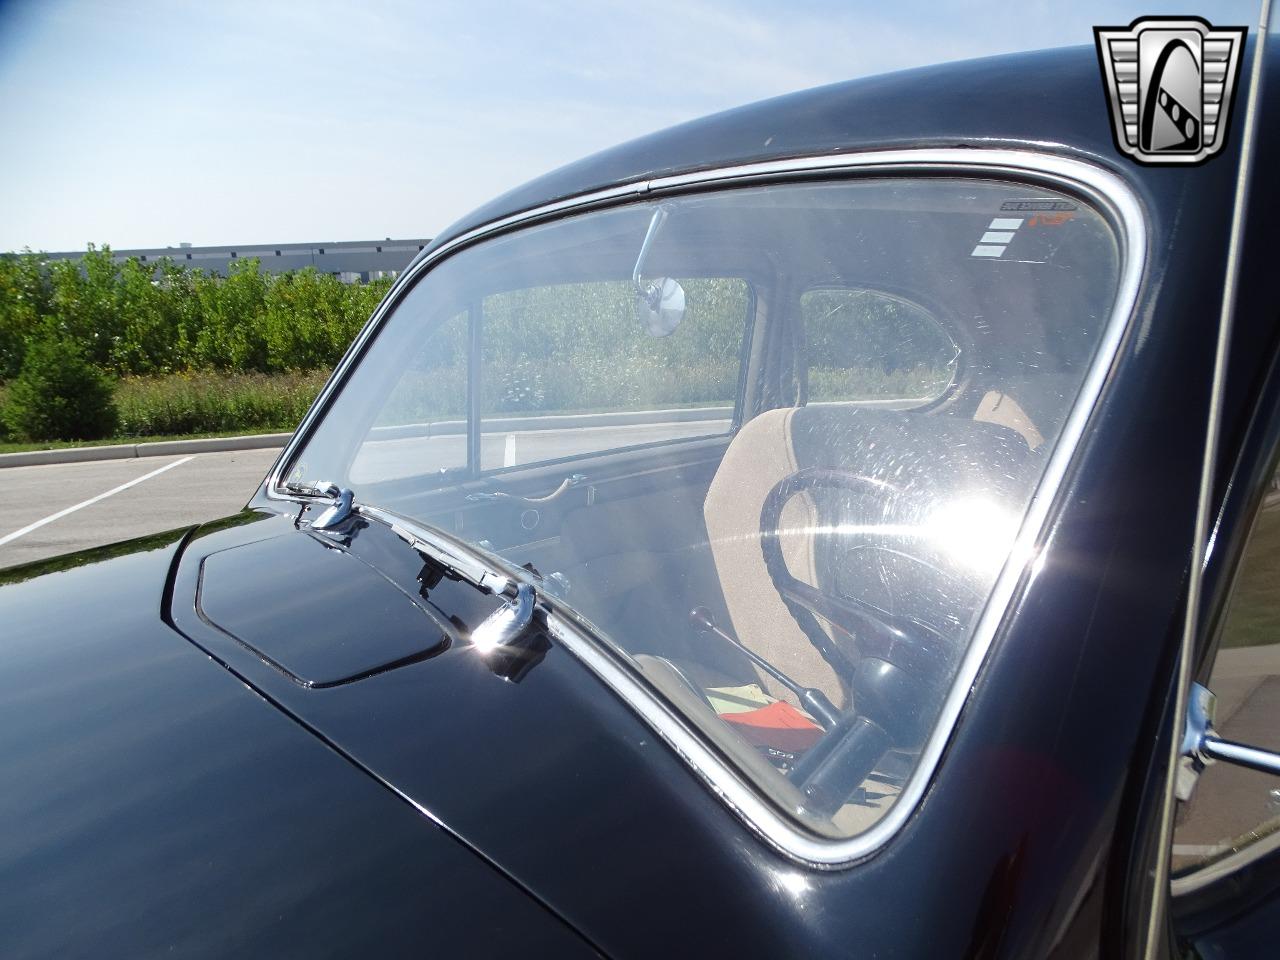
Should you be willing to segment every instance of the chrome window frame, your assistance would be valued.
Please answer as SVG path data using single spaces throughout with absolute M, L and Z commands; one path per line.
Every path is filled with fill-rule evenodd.
M 278 490 L 283 472 L 311 432 L 373 334 L 411 286 L 437 263 L 470 245 L 510 231 L 571 214 L 669 194 L 814 179 L 953 175 L 1030 182 L 1083 197 L 1111 223 L 1120 252 L 1119 280 L 1111 312 L 1102 331 L 1097 351 L 1030 503 L 1013 546 L 985 606 L 924 748 L 898 799 L 872 828 L 849 838 L 830 839 L 810 833 L 778 809 L 715 752 L 635 673 L 624 666 L 626 654 L 607 641 L 598 643 L 567 617 L 554 613 L 548 616 L 549 633 L 638 714 L 760 838 L 788 857 L 811 868 L 832 869 L 855 865 L 886 845 L 918 807 L 932 779 L 1023 575 L 1035 559 L 1036 545 L 1117 356 L 1134 311 L 1150 250 L 1144 209 L 1128 183 L 1114 172 L 1084 161 L 1032 150 L 993 148 L 943 148 L 890 150 L 802 157 L 738 165 L 650 179 L 590 192 L 501 218 L 461 234 L 419 258 L 400 277 L 350 347 L 263 482 L 267 499 L 295 502 L 304 498 Z

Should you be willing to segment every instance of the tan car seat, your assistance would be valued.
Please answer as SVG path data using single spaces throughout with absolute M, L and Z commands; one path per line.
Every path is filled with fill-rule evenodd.
M 791 430 L 797 408 L 770 410 L 745 424 L 730 445 L 710 485 L 703 508 L 710 546 L 731 621 L 731 630 L 739 641 L 803 684 L 821 689 L 836 706 L 844 706 L 845 692 L 834 670 L 807 638 L 773 586 L 760 546 L 760 516 L 766 497 L 777 484 L 800 469 Z M 782 548 L 789 568 L 796 577 L 814 584 L 814 537 L 809 532 L 817 520 L 812 499 L 803 495 L 793 498 L 782 514 L 782 524 L 796 535 L 783 538 Z M 773 695 L 795 701 L 793 695 L 763 673 L 761 677 Z

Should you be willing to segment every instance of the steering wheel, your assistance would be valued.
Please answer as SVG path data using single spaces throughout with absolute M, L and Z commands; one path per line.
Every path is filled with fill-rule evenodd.
M 877 509 L 867 515 L 884 516 L 893 487 L 856 473 L 825 468 L 806 468 L 784 478 L 768 493 L 760 515 L 761 547 L 771 582 L 802 631 L 851 691 L 853 706 L 790 773 L 817 812 L 829 815 L 838 810 L 889 749 L 918 749 L 932 721 L 931 704 L 950 675 L 957 646 L 937 629 L 919 618 L 894 614 L 864 599 L 835 594 L 797 579 L 787 567 L 781 540 L 781 516 L 787 504 L 797 495 L 819 489 L 851 491 Z M 855 661 L 819 624 L 818 617 L 854 639 L 859 655 Z
M 891 490 L 884 483 L 851 472 L 822 468 L 806 468 L 783 479 L 769 493 L 763 505 L 760 522 L 762 554 L 773 585 L 807 638 L 818 649 L 842 678 L 848 678 L 854 665 L 847 652 L 834 643 L 817 621 L 819 616 L 856 640 L 861 654 L 881 657 L 922 675 L 935 675 L 949 666 L 954 643 L 934 627 L 918 618 L 898 615 L 864 599 L 836 594 L 808 584 L 791 574 L 782 551 L 781 516 L 787 504 L 799 494 L 822 488 L 851 490 L 873 504 L 883 504 Z M 867 514 L 885 516 L 885 510 L 868 510 Z

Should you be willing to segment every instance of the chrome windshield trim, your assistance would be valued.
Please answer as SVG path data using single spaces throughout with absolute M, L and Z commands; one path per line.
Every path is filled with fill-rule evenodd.
M 1113 365 L 1135 307 L 1148 255 L 1148 234 L 1142 206 L 1125 180 L 1110 171 L 1083 161 L 1026 149 L 945 148 L 893 150 L 769 161 L 648 180 L 581 195 L 503 218 L 456 237 L 411 266 L 400 278 L 351 346 L 281 455 L 266 482 L 265 494 L 272 499 L 297 499 L 277 489 L 285 465 L 289 463 L 377 326 L 417 278 L 445 257 L 474 242 L 521 226 L 620 201 L 718 185 L 745 185 L 826 173 L 834 175 L 936 173 L 1032 180 L 1084 196 L 1112 222 L 1120 250 L 1120 275 L 1112 310 L 1100 339 L 1097 352 L 1030 504 L 1009 557 L 1001 571 L 918 762 L 896 802 L 870 830 L 846 839 L 827 839 L 808 833 L 773 807 L 664 706 L 658 696 L 569 620 L 556 614 L 547 618 L 552 635 L 628 703 L 758 835 L 786 856 L 813 867 L 828 869 L 853 865 L 878 851 L 898 832 L 923 799 L 1021 579 L 1035 557 L 1037 541 Z

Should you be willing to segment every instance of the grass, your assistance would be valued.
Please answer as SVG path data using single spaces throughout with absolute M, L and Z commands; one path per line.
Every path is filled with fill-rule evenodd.
M 92 441 L 33 441 L 26 438 L 0 436 L 0 453 L 52 449 L 77 446 L 113 444 L 293 431 L 329 375 L 326 370 L 284 374 L 182 373 L 159 377 L 127 378 L 116 384 L 114 398 L 119 414 L 119 424 L 114 436 Z M 0 386 L 0 403 L 3 403 L 4 386 Z
M 278 374 L 244 373 L 238 374 L 188 373 L 152 378 L 128 378 L 120 382 L 114 395 L 120 419 L 119 435 L 141 437 L 233 432 L 252 433 L 291 430 L 301 419 L 328 377 L 328 371 Z
M 731 405 L 737 382 L 737 363 L 714 361 L 667 364 L 643 355 L 620 364 L 558 355 L 535 362 L 526 358 L 488 359 L 481 380 L 481 416 L 501 417 Z M 94 445 L 291 431 L 303 417 L 330 374 L 327 369 L 273 374 L 188 372 L 160 376 L 123 378 L 113 388 L 119 423 L 114 436 L 90 442 Z M 379 417 L 380 426 L 465 417 L 467 367 L 455 361 L 405 371 L 391 390 Z M 875 369 L 836 370 L 818 367 L 809 372 L 813 400 L 839 400 L 931 395 L 945 379 L 939 371 L 924 366 L 888 373 Z M 50 449 L 85 445 L 89 441 L 36 441 L 0 433 L 0 453 Z M 0 383 L 0 407 L 4 403 L 6 388 Z

